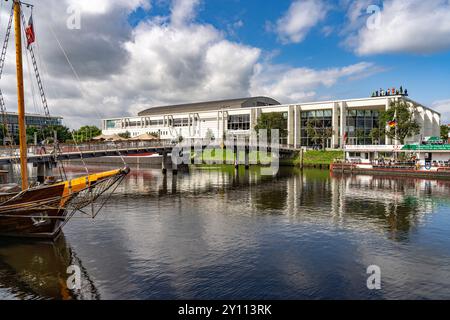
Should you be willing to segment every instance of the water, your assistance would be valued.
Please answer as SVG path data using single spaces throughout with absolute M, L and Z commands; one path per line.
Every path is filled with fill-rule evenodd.
M 64 236 L 56 244 L 0 241 L 0 298 L 7 299 L 297 299 L 450 299 L 450 182 L 401 178 L 397 179 L 363 176 L 333 177 L 326 171 L 298 171 L 286 168 L 276 177 L 261 177 L 256 169 L 236 175 L 233 170 L 211 169 L 196 169 L 187 174 L 163 177 L 158 169 L 135 169 L 106 205 L 102 214 L 95 220 L 78 218 L 71 221 L 65 228 Z M 70 264 L 80 265 L 82 272 L 82 289 L 74 293 L 65 288 L 66 270 Z M 378 291 L 368 290 L 366 269 L 370 264 L 381 267 L 382 289 Z M 83 173 L 82 168 L 72 167 L 72 174 Z

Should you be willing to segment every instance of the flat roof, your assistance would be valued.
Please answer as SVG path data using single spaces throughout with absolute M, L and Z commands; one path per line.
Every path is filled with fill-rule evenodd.
M 30 113 L 26 113 L 25 116 L 28 117 L 40 117 L 45 118 L 48 116 L 38 114 Z M 6 115 L 18 116 L 18 113 L 16 112 L 6 112 Z M 61 116 L 50 116 L 50 118 L 55 119 L 63 119 L 63 117 Z M 0 113 L 0 117 L 4 114 Z
M 257 102 L 264 103 L 270 105 L 280 105 L 280 102 L 270 97 L 259 96 L 257 97 L 251 97 L 234 99 L 200 102 L 183 104 L 162 106 L 155 107 L 149 108 L 143 111 L 138 113 L 138 116 L 142 116 L 157 115 L 166 114 L 176 112 L 180 113 L 187 112 L 198 112 L 216 110 L 221 109 L 242 108 L 251 107 L 255 107 L 258 105 L 252 105 L 259 103 Z
M 381 101 L 394 98 L 400 98 L 415 104 L 440 116 L 440 113 L 415 101 L 408 97 L 403 95 L 390 95 L 392 96 L 370 97 L 362 98 L 344 99 L 317 101 L 282 104 L 271 98 L 262 96 L 258 97 L 234 99 L 214 101 L 193 103 L 155 107 L 147 109 L 141 112 L 136 116 L 106 118 L 101 120 L 114 120 L 129 119 L 146 116 L 158 116 L 170 114 L 177 114 L 197 112 L 203 112 L 214 111 L 222 109 L 250 109 L 258 106 L 243 105 L 253 102 L 258 101 L 258 99 L 269 99 L 267 101 L 272 101 L 276 103 L 268 106 L 261 106 L 259 107 L 272 108 L 276 108 L 294 106 L 312 106 L 344 102 L 350 103 L 354 102 L 375 101 L 379 100 Z

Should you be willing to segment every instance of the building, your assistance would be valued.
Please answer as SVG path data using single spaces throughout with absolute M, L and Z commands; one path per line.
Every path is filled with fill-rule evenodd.
M 376 142 L 369 136 L 373 128 L 378 128 L 384 124 L 379 124 L 379 113 L 388 109 L 392 101 L 403 100 L 416 109 L 414 115 L 422 127 L 420 134 L 409 139 L 405 143 L 414 143 L 427 136 L 440 136 L 440 114 L 414 101 L 403 95 L 372 97 L 368 98 L 291 104 L 282 105 L 275 100 L 267 97 L 259 97 L 169 106 L 151 108 L 141 112 L 135 117 L 104 119 L 102 125 L 103 133 L 107 135 L 129 132 L 132 137 L 145 133 L 159 133 L 162 139 L 190 138 L 221 137 L 225 134 L 248 135 L 257 122 L 262 113 L 283 113 L 287 121 L 287 144 L 297 147 L 310 147 L 317 143 L 314 138 L 308 136 L 308 125 L 314 124 L 315 129 L 321 131 L 329 129 L 330 135 L 326 139 L 325 146 L 329 148 L 340 148 L 345 145 L 394 145 L 399 144 L 381 135 Z
M 39 129 L 45 125 L 47 126 L 62 125 L 63 117 L 53 117 L 47 118 L 46 116 L 35 114 L 26 114 L 25 118 L 25 122 L 27 127 L 35 127 Z M 18 136 L 19 132 L 18 123 L 18 113 L 9 112 L 5 113 L 6 119 L 4 122 L 4 114 L 0 113 L 0 124 L 7 123 L 7 128 L 9 133 L 13 136 Z

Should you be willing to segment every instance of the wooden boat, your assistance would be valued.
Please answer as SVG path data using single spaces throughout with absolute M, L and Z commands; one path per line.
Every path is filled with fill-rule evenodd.
M 20 17 L 24 21 L 21 9 L 22 3 L 18 0 L 14 0 L 9 27 L 14 17 L 14 22 L 16 49 L 18 100 L 18 114 L 20 149 L 21 191 L 11 192 L 0 194 L 0 236 L 28 237 L 37 238 L 56 238 L 63 227 L 75 213 L 81 211 L 88 206 L 94 208 L 94 202 L 115 188 L 130 171 L 127 167 L 120 169 L 89 175 L 65 181 L 51 181 L 31 188 L 28 183 L 27 160 L 27 149 L 22 61 L 22 42 Z M 99 212 L 93 209 L 92 218 Z

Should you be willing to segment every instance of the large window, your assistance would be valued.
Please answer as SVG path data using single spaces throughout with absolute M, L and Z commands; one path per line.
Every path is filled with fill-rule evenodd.
M 230 115 L 228 118 L 228 130 L 250 130 L 250 115 L 246 114 L 242 115 Z
M 381 134 L 374 138 L 372 133 L 374 129 L 379 129 L 379 112 L 375 110 L 348 110 L 347 115 L 347 120 L 348 144 L 355 145 L 369 145 L 378 143 L 380 144 L 384 144 L 385 138 Z
M 301 146 L 305 146 L 324 145 L 327 147 L 331 147 L 332 125 L 332 109 L 328 110 L 321 110 L 302 112 L 301 115 Z

